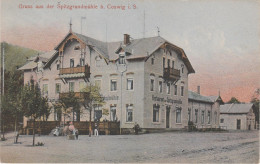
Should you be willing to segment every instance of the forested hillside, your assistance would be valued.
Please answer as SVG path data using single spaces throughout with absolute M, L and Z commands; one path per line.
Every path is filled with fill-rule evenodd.
M 39 53 L 41 52 L 27 48 L 21 47 L 4 42 L 0 44 L 1 48 L 1 51 L 3 51 L 2 46 L 4 46 L 5 52 L 5 70 L 13 72 L 16 68 L 17 66 L 19 67 L 26 63 L 26 58 L 28 57 L 35 56 Z M 2 56 L 1 58 L 1 67 L 2 65 Z

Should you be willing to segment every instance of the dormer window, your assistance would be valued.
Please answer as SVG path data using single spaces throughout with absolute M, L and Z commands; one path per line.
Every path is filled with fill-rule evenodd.
M 124 54 L 120 54 L 119 57 L 119 64 L 125 64 L 125 55 Z
M 80 46 L 76 46 L 75 45 L 74 50 L 80 50 Z

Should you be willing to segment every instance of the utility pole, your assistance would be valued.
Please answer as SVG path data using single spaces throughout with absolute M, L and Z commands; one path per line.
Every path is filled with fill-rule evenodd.
M 160 36 L 160 31 L 158 25 L 157 28 L 158 36 Z
M 143 38 L 145 38 L 145 9 L 144 11 L 144 19 L 143 32 Z

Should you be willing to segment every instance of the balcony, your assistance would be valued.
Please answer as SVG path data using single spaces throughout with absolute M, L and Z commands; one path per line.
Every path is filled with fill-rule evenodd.
M 90 75 L 90 67 L 87 65 L 83 66 L 82 66 L 67 68 L 60 68 L 60 72 L 59 75 L 64 78 L 68 78 L 81 77 L 87 77 L 87 79 Z
M 65 93 L 61 93 L 59 94 L 59 98 L 70 97 L 74 96 L 79 99 L 83 99 L 85 94 L 87 93 L 83 92 L 67 92 Z
M 180 78 L 180 70 L 179 70 L 172 68 L 164 68 L 164 72 L 163 75 L 164 79 L 170 81 L 174 82 L 179 80 Z

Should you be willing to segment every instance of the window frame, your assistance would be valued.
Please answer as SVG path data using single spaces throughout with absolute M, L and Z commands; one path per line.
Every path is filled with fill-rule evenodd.
M 61 83 L 56 83 L 55 86 L 55 93 L 57 94 L 61 93 Z M 60 91 L 57 91 L 57 86 L 60 86 L 58 87 L 59 89 L 58 90 Z
M 75 90 L 75 82 L 69 82 L 69 92 L 74 92 Z
M 71 58 L 70 61 L 70 68 L 73 68 L 75 65 L 74 58 Z
M 176 124 L 181 124 L 182 119 L 181 118 L 181 114 L 182 108 L 181 107 L 177 107 L 176 110 Z M 178 118 L 178 116 L 179 116 L 179 117 Z
M 134 79 L 132 78 L 127 78 L 127 87 L 126 85 L 127 90 L 131 91 L 134 90 Z M 129 82 L 131 82 L 130 87 L 129 89 L 128 81 Z
M 151 78 L 150 81 L 150 90 L 152 93 L 155 89 L 155 85 L 154 82 L 155 84 L 155 79 Z
M 128 123 L 132 123 L 134 119 L 133 116 L 133 106 L 129 105 L 126 105 L 126 122 Z M 127 114 L 131 113 L 130 117 L 128 117 L 129 115 Z M 131 118 L 131 120 L 128 119 Z
M 110 82 L 110 91 L 114 92 L 117 91 L 117 79 L 111 79 Z M 113 85 L 111 84 L 115 84 L 114 88 L 113 86 L 112 88 Z
M 160 121 L 160 105 L 156 104 L 158 105 L 154 104 L 153 105 L 153 115 L 152 119 L 153 123 L 159 123 Z

